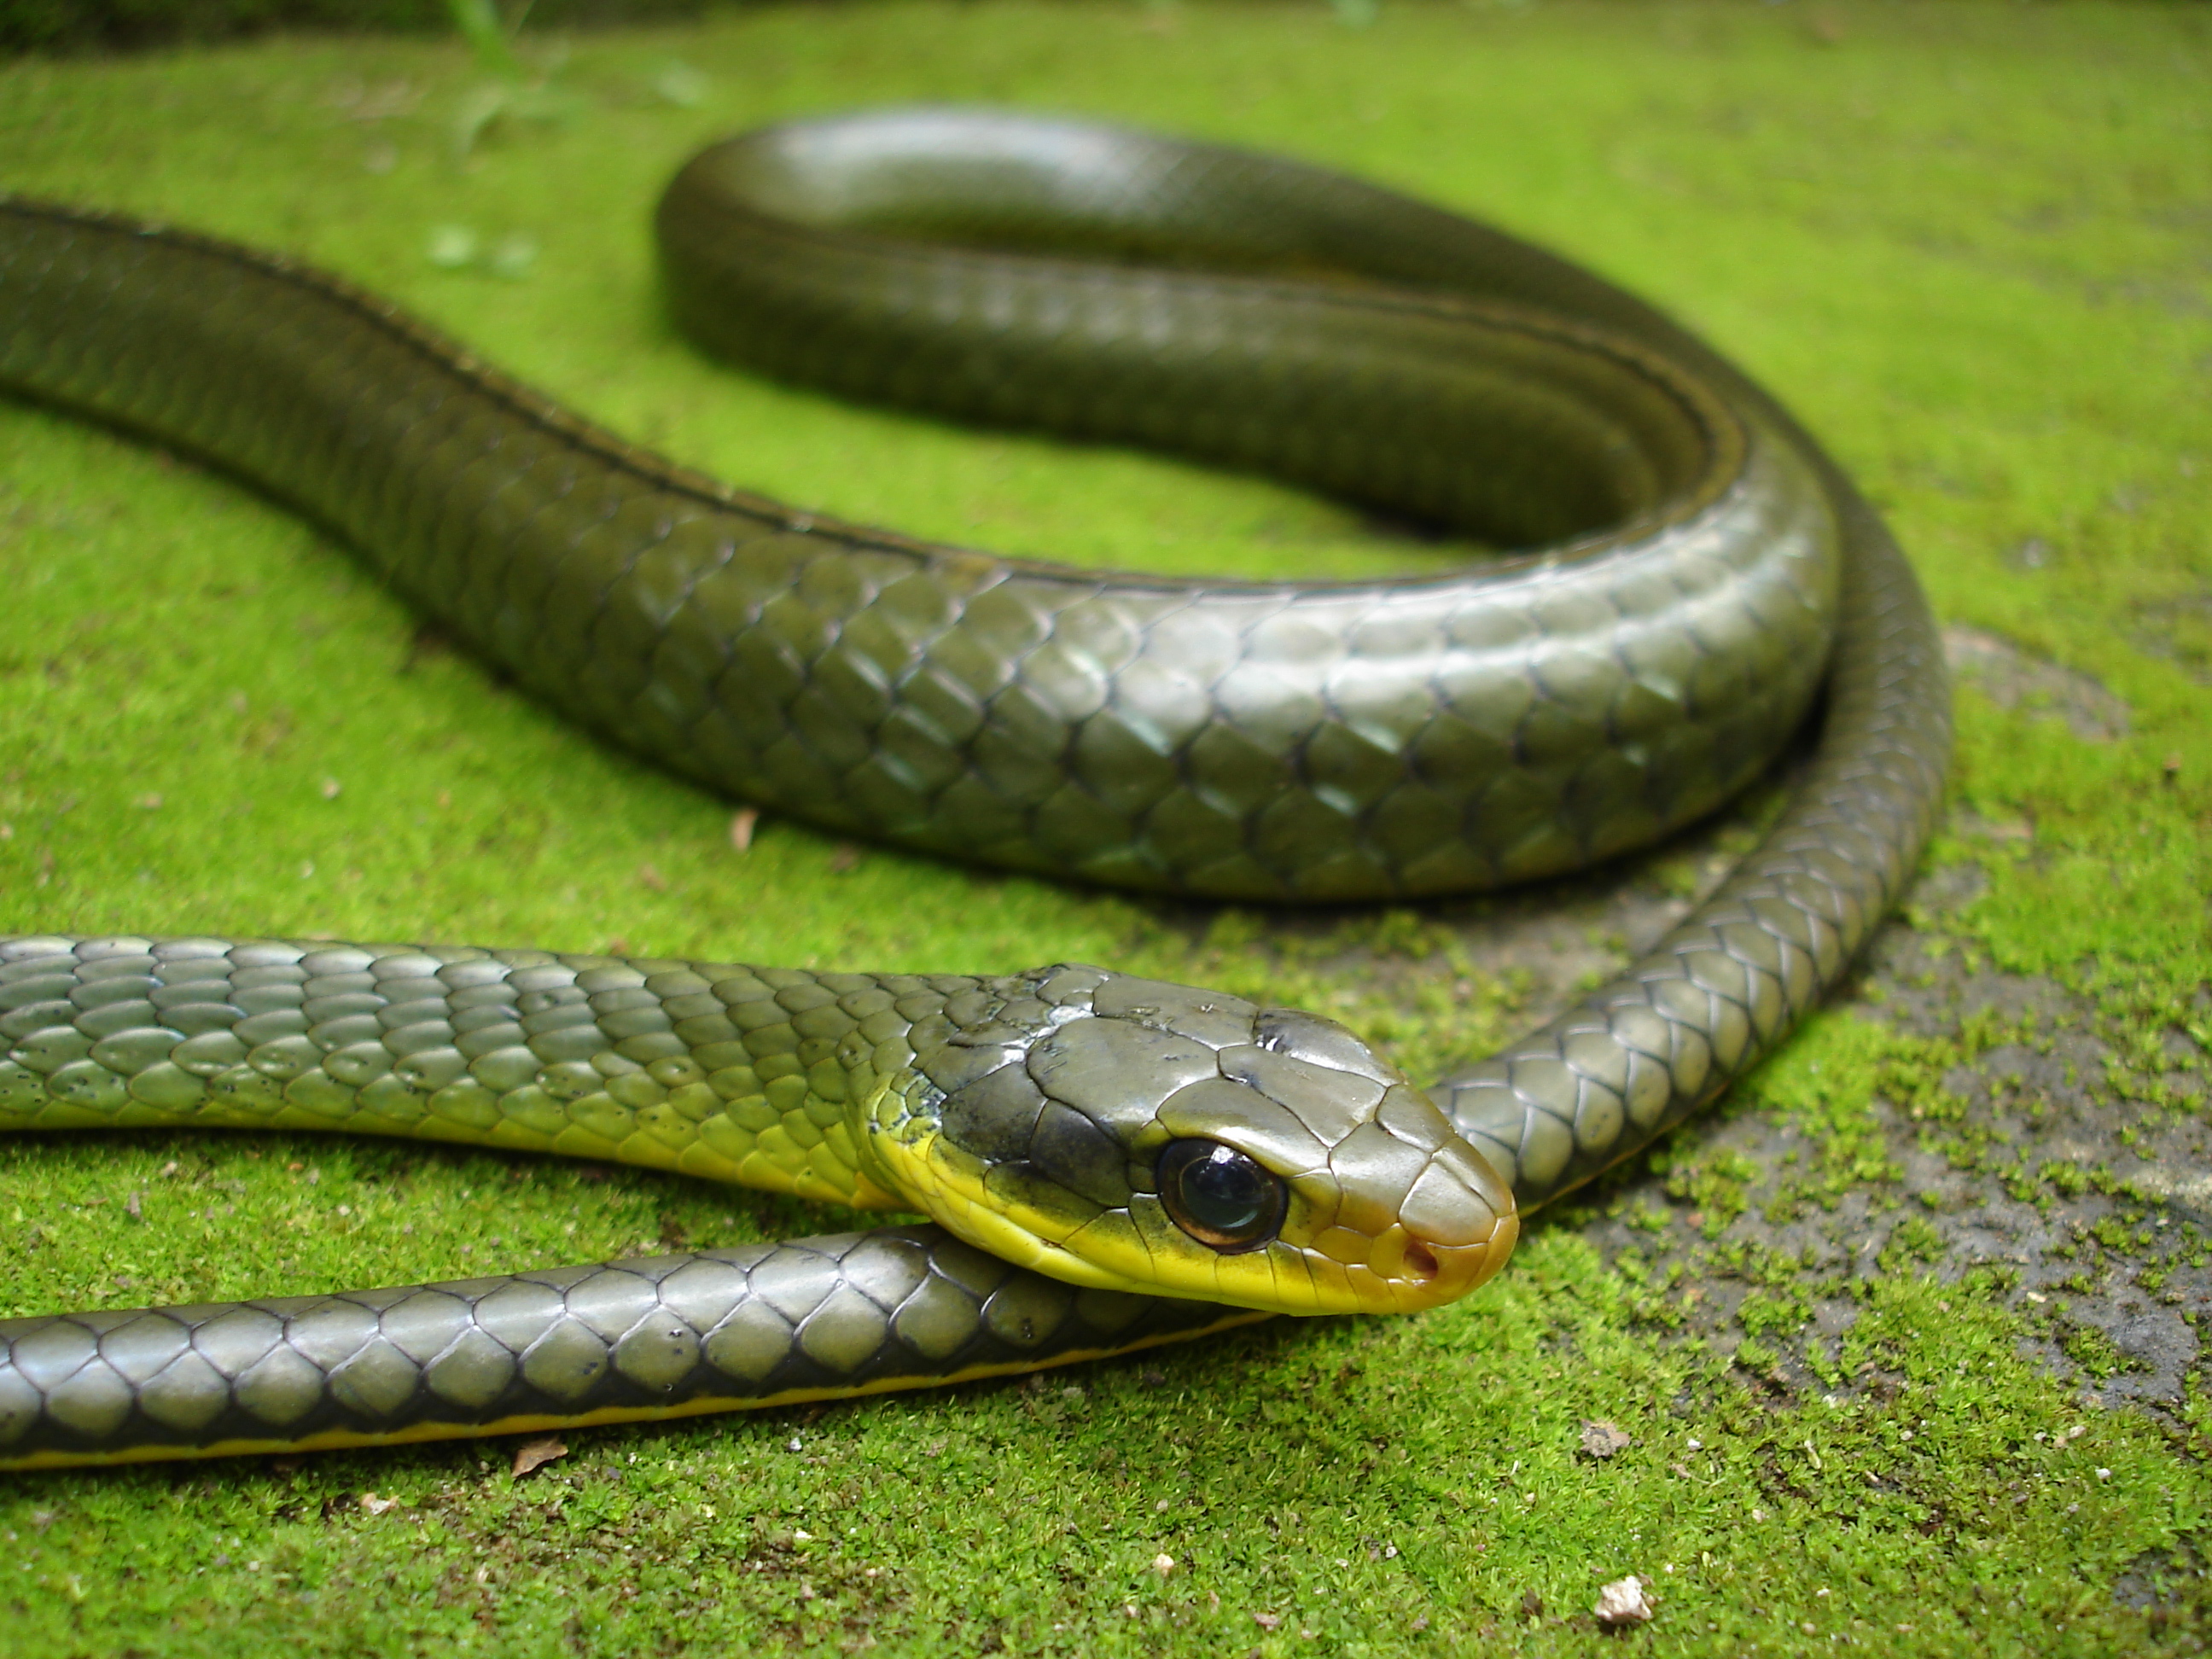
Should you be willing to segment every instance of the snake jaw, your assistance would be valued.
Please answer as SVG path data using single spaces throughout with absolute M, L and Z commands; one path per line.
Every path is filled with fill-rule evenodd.
M 1062 1279 L 1103 1288 L 1182 1296 L 1284 1313 L 1406 1311 L 1438 1305 L 1473 1290 L 1503 1262 L 1516 1237 L 1511 1192 L 1425 1097 L 1340 1025 L 1291 1010 L 1265 1008 L 1226 994 L 1064 963 L 992 983 L 989 994 L 915 1037 L 914 1070 L 867 1108 L 866 1133 L 875 1177 L 971 1243 Z M 1279 1228 L 1248 1243 L 1214 1243 L 1178 1218 L 1159 1178 L 1163 1150 L 1189 1142 L 1230 1149 L 1282 1187 Z

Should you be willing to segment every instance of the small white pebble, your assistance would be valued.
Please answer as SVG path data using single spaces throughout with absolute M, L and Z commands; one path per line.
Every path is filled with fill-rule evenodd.
M 1704 1449 L 1704 1442 L 1695 1437 L 1689 1437 L 1686 1442 L 1687 1448 L 1692 1450 L 1699 1450 Z
M 802 1443 L 799 1438 L 793 1437 L 787 1442 L 786 1450 L 794 1453 L 802 1451 Z
M 1654 1616 L 1654 1604 L 1644 1595 L 1642 1580 L 1633 1574 L 1603 1585 L 1591 1611 L 1601 1625 L 1615 1627 L 1650 1621 Z
M 477 257 L 478 243 L 476 233 L 467 227 L 450 224 L 434 228 L 424 252 L 430 263 L 442 269 L 459 269 L 470 264 Z
M 812 1534 L 802 1528 L 794 1528 L 793 1534 L 793 1540 L 797 1542 L 805 1542 L 812 1540 Z
M 1152 1570 L 1164 1579 L 1172 1573 L 1176 1565 L 1174 1558 L 1164 1552 L 1155 1556 L 1152 1563 Z
M 2100 1481 L 2108 1481 L 2112 1475 L 2112 1470 L 2108 1468 L 2100 1467 L 2094 1470 L 2096 1478 Z

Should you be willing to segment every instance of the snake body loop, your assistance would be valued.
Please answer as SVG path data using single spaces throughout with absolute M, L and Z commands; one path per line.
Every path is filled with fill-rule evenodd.
M 1618 289 L 1497 232 L 1357 182 L 1283 161 L 1083 125 L 972 112 L 917 111 L 795 124 L 716 146 L 678 174 L 657 220 L 672 311 L 710 349 L 854 395 L 1249 466 L 1528 551 L 1438 579 L 1309 584 L 1105 576 L 921 543 L 805 515 L 667 465 L 512 383 L 374 297 L 282 258 L 102 216 L 0 199 L 0 386 L 200 453 L 325 522 L 474 649 L 586 726 L 708 784 L 844 833 L 1146 890 L 1290 902 L 1418 896 L 1547 874 L 1648 842 L 1720 803 L 1769 759 L 1826 684 L 1820 753 L 1762 847 L 1656 951 L 1537 1035 L 1424 1095 L 1327 1021 L 1069 963 L 1006 979 L 856 975 L 414 946 L 27 936 L 0 940 L 0 1128 L 204 1124 L 410 1134 L 629 1161 L 935 1217 L 939 1225 L 334 1297 L 0 1322 L 0 1468 L 389 1442 L 817 1399 L 1027 1369 L 1194 1335 L 1273 1311 L 1432 1306 L 1496 1270 L 1515 1218 L 1649 1143 L 1771 1049 L 1835 980 L 1911 872 L 1941 799 L 1949 714 L 1931 623 L 1908 566 L 1870 509 L 1784 410 L 1711 351 Z

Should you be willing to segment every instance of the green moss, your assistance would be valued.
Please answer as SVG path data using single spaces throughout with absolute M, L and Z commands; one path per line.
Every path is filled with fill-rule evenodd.
M 204 42 L 278 27 L 442 31 L 452 21 L 448 0 L 11 0 L 0 9 L 0 49 L 78 50 L 143 46 L 184 41 Z M 703 0 L 536 0 L 532 5 L 507 7 L 507 13 L 533 13 L 538 24 L 633 22 L 692 14 L 704 9 Z
M 1886 504 L 1949 623 L 1998 635 L 2125 705 L 2117 736 L 2075 736 L 2066 692 L 1963 686 L 1959 804 L 1915 918 L 1978 968 L 2046 977 L 2091 1000 L 2143 1123 L 2191 1112 L 2173 1045 L 2203 1036 L 2212 751 L 2202 623 L 2212 585 L 2208 24 L 2182 8 L 1390 6 L 1356 31 L 1321 7 L 913 5 L 848 11 L 756 9 L 688 27 L 524 42 L 547 118 L 489 118 L 468 54 L 434 40 L 298 40 L 133 61 L 0 65 L 3 182 L 288 246 L 362 279 L 621 429 L 755 488 L 932 535 L 1148 568 L 1340 573 L 1423 567 L 1436 550 L 1375 541 L 1342 509 L 1158 460 L 927 426 L 721 374 L 667 337 L 638 228 L 658 179 L 703 137 L 791 112 L 927 97 L 1073 107 L 1317 157 L 1486 214 L 1590 261 L 1674 307 L 1776 384 Z M 2171 1416 L 2090 1412 L 2027 1357 L 2002 1279 L 1937 1283 L 1910 1221 L 1838 1336 L 1805 1336 L 1834 1283 L 1792 1252 L 1714 1247 L 1756 1331 L 1729 1352 L 1675 1333 L 1698 1283 L 1632 1255 L 1608 1267 L 1572 1215 L 1537 1220 L 1513 1271 L 1474 1302 L 1420 1320 L 1285 1322 L 1197 1347 L 1019 1382 L 766 1417 L 576 1434 L 568 1457 L 518 1481 L 500 1444 L 20 1479 L 0 1492 L 0 1590 L 17 1653 L 895 1651 L 1597 1651 L 1596 1587 L 1633 1571 L 1662 1598 L 1640 1641 L 1681 1653 L 1798 1652 L 1835 1636 L 1895 1652 L 2107 1653 L 2199 1641 L 2208 1510 L 2201 1393 Z M 1530 972 L 1472 955 L 1467 917 L 1204 915 L 848 848 L 778 822 L 733 853 L 728 807 L 600 750 L 448 653 L 324 540 L 229 483 L 37 411 L 0 409 L 0 926 L 415 936 L 909 969 L 1000 969 L 1086 957 L 1321 1005 L 1425 1068 L 1510 1036 L 1538 993 Z M 144 1137 L 0 1146 L 9 1311 L 307 1291 L 840 1225 L 781 1200 L 616 1172 L 405 1146 Z M 1899 1192 L 1875 1115 L 1884 1101 L 1962 1166 L 2124 1197 L 2111 1170 L 2052 1162 L 1976 1124 L 1957 1086 L 1998 1042 L 2051 1039 L 2017 1020 L 1953 1021 L 1940 1036 L 1835 1008 L 1724 1105 L 1798 1130 L 1777 1217 Z M 1712 1216 L 1741 1211 L 1757 1174 L 1686 1145 L 1668 1179 Z M 1708 854 L 1672 850 L 1647 867 L 1662 890 L 1693 891 Z M 2142 1222 L 2080 1243 L 2085 1295 Z M 1606 1419 L 1632 1443 L 1603 1462 L 1579 1453 L 1582 1423 Z M 459 232 L 522 257 L 438 263 Z

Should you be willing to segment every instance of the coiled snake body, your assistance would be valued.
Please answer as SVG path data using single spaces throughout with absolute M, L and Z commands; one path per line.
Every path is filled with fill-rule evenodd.
M 279 258 L 103 216 L 0 199 L 0 385 L 201 453 L 320 520 L 474 649 L 590 729 L 720 789 L 844 833 L 1110 884 L 1249 902 L 1417 897 L 1551 873 L 1645 843 L 1716 806 L 1765 763 L 1826 686 L 1821 750 L 1764 844 L 1655 951 L 1528 1040 L 1424 1093 L 1327 1020 L 1072 963 L 1002 978 L 851 974 L 438 947 L 188 939 L 0 938 L 0 1129 L 203 1125 L 404 1134 L 631 1162 L 934 1217 L 935 1224 L 337 1296 L 0 1321 L 0 1468 L 369 1443 L 702 1412 L 945 1382 L 1177 1340 L 1270 1313 L 1422 1309 L 1465 1292 L 1504 1261 L 1516 1217 L 1648 1144 L 1771 1049 L 1833 981 L 1911 871 L 1936 811 L 1948 749 L 1948 697 L 1928 612 L 1906 563 L 1871 511 L 1799 427 L 1739 373 L 1638 300 L 1502 234 L 1367 185 L 1285 161 L 1034 117 L 926 109 L 793 124 L 714 147 L 678 173 L 658 216 L 675 316 L 708 348 L 782 375 L 964 417 L 1154 446 L 1273 474 L 1533 551 L 1436 580 L 1304 584 L 1106 576 L 925 544 L 805 515 L 667 465 L 523 390 L 371 295 Z

